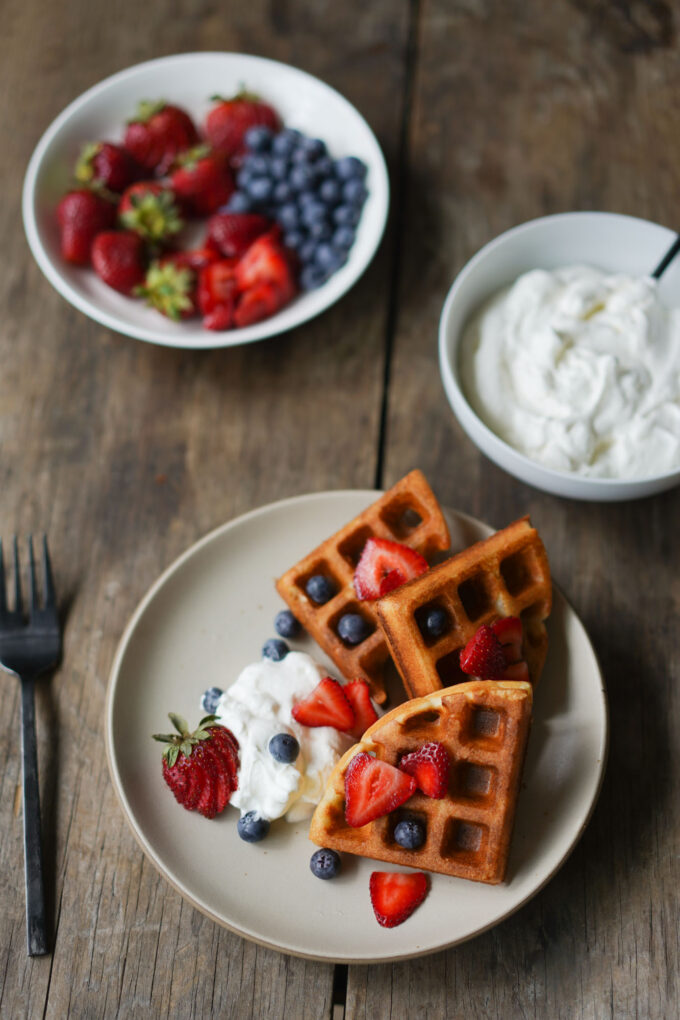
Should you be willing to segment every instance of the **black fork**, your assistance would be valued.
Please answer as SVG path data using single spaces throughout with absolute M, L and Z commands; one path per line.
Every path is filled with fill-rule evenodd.
M 21 683 L 22 707 L 23 807 L 26 897 L 27 945 L 30 957 L 48 953 L 41 843 L 40 807 L 35 722 L 35 679 L 57 665 L 61 654 L 61 632 L 57 611 L 55 590 L 46 537 L 42 539 L 43 593 L 42 607 L 39 599 L 32 537 L 28 541 L 30 605 L 28 619 L 24 616 L 17 539 L 13 537 L 13 610 L 8 607 L 2 543 L 0 539 L 0 665 L 18 677 Z

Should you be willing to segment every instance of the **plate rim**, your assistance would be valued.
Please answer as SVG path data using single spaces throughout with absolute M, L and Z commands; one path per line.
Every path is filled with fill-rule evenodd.
M 208 50 L 174 53 L 130 65 L 100 80 L 70 101 L 45 128 L 32 151 L 23 179 L 21 198 L 22 219 L 26 238 L 33 257 L 44 276 L 61 297 L 87 317 L 120 335 L 151 344 L 185 350 L 207 350 L 235 347 L 278 337 L 321 315 L 347 294 L 363 275 L 373 260 L 384 236 L 390 204 L 390 180 L 384 153 L 373 129 L 358 108 L 339 91 L 319 77 L 292 64 L 255 54 L 224 50 Z M 47 149 L 72 115 L 98 94 L 105 91 L 123 80 L 154 66 L 203 58 L 224 58 L 235 57 L 294 72 L 326 90 L 349 108 L 365 128 L 375 148 L 375 168 L 382 183 L 377 193 L 382 195 L 375 236 L 365 254 L 357 263 L 339 291 L 319 307 L 275 329 L 267 330 L 266 325 L 271 319 L 241 329 L 218 332 L 203 330 L 198 337 L 166 334 L 161 330 L 125 322 L 79 293 L 54 266 L 41 240 L 35 206 L 37 178 Z
M 163 570 L 136 606 L 118 642 L 108 675 L 105 702 L 105 745 L 108 770 L 115 795 L 128 827 L 146 857 L 165 881 L 195 909 L 213 922 L 248 941 L 290 956 L 329 964 L 365 965 L 398 963 L 442 952 L 469 941 L 496 927 L 521 909 L 543 889 L 566 863 L 580 840 L 591 819 L 600 795 L 608 761 L 610 741 L 610 718 L 609 701 L 599 657 L 579 616 L 560 588 L 553 582 L 567 606 L 582 628 L 583 636 L 592 655 L 599 675 L 599 689 L 603 712 L 603 730 L 600 735 L 601 751 L 597 761 L 598 773 L 591 801 L 580 825 L 573 835 L 567 848 L 552 870 L 518 902 L 492 921 L 478 928 L 472 933 L 432 947 L 388 956 L 363 957 L 320 955 L 289 948 L 244 931 L 212 911 L 178 883 L 164 868 L 138 829 L 123 790 L 123 786 L 113 753 L 112 712 L 120 666 L 137 624 L 156 594 L 184 563 L 219 536 L 246 522 L 277 509 L 304 501 L 322 501 L 330 496 L 342 498 L 348 496 L 378 498 L 386 490 L 366 489 L 339 489 L 301 494 L 264 504 L 227 521 L 211 530 L 191 545 Z M 444 506 L 444 510 L 468 523 L 485 528 L 492 532 L 496 529 L 472 515 Z

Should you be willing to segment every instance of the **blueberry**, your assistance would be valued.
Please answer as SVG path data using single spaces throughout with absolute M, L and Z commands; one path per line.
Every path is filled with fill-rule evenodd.
M 360 180 L 353 178 L 345 183 L 342 190 L 344 201 L 348 204 L 357 206 L 361 206 L 365 202 L 368 192 L 364 185 Z
M 282 156 L 273 156 L 270 161 L 269 171 L 271 175 L 275 180 L 282 181 L 286 180 L 290 168 L 288 160 Z
M 232 212 L 249 212 L 252 207 L 252 201 L 247 194 L 241 191 L 234 191 L 227 202 L 227 211 Z
M 347 644 L 354 646 L 361 643 L 367 637 L 370 632 L 370 626 L 366 620 L 361 615 L 354 613 L 347 613 L 340 617 L 337 624 L 337 631 L 342 640 Z
M 404 848 L 412 850 L 421 847 L 425 840 L 425 830 L 422 822 L 412 819 L 399 821 L 394 830 L 394 837 L 396 842 Z
M 313 263 L 307 263 L 300 273 L 299 282 L 303 291 L 310 291 L 319 288 L 327 280 L 327 274 L 317 265 Z
M 428 637 L 437 638 L 444 634 L 448 628 L 449 622 L 448 615 L 444 609 L 435 606 L 429 609 L 425 615 L 424 624 L 424 628 Z
M 201 708 L 208 714 L 214 714 L 218 702 L 223 693 L 223 690 L 217 687 L 212 687 L 205 691 L 201 699 Z
M 277 220 L 285 230 L 293 230 L 299 227 L 300 221 L 300 214 L 296 205 L 290 202 L 280 206 L 277 213 Z
M 310 599 L 314 602 L 320 605 L 324 604 L 332 598 L 336 591 L 336 587 L 332 580 L 324 575 L 320 574 L 315 574 L 308 579 L 305 586 L 305 590 Z
M 291 188 L 295 191 L 301 192 L 310 188 L 314 180 L 314 175 L 309 167 L 305 165 L 295 165 L 291 170 L 288 178 Z
M 281 156 L 288 156 L 298 144 L 301 137 L 301 133 L 294 129 L 286 128 L 273 138 L 271 146 L 272 152 Z
M 290 650 L 286 642 L 278 638 L 271 638 L 266 641 L 262 648 L 262 655 L 266 658 L 276 661 L 280 661 L 284 659 Z
M 247 167 L 243 166 L 238 171 L 236 175 L 236 182 L 239 189 L 243 191 L 247 189 L 249 183 L 252 178 L 252 173 Z
M 317 242 L 313 239 L 307 239 L 300 247 L 298 250 L 298 254 L 301 261 L 305 264 L 313 262 L 316 260 Z
M 326 155 L 325 155 L 315 161 L 313 165 L 314 174 L 317 181 L 325 180 L 333 175 L 333 161 Z
M 331 244 L 325 243 L 320 243 L 316 251 L 316 263 L 323 269 L 330 273 L 335 272 L 342 265 L 343 257 Z
M 261 154 L 255 153 L 246 157 L 243 162 L 242 169 L 249 173 L 252 177 L 267 176 L 270 172 L 270 162 L 268 158 Z
M 247 186 L 247 191 L 251 198 L 258 202 L 266 202 L 271 198 L 273 190 L 273 181 L 268 177 L 254 177 L 249 179 Z
M 342 252 L 347 252 L 352 246 L 356 236 L 353 228 L 348 226 L 338 226 L 332 237 L 332 244 L 335 249 Z
M 319 196 L 326 204 L 334 206 L 339 201 L 341 194 L 341 189 L 339 184 L 336 180 L 329 178 L 321 183 L 319 190 Z
M 314 852 L 310 860 L 310 868 L 313 874 L 317 877 L 325 880 L 335 878 L 340 871 L 341 867 L 341 860 L 339 854 L 335 851 L 327 848 L 323 848 Z
M 289 230 L 284 235 L 283 242 L 286 247 L 299 252 L 300 248 L 307 242 L 306 234 L 300 230 Z
M 332 218 L 337 225 L 349 226 L 354 227 L 359 222 L 360 216 L 359 210 L 355 207 L 350 205 L 343 204 L 336 207 L 332 213 Z
M 300 746 L 298 740 L 292 735 L 284 732 L 275 735 L 269 740 L 268 749 L 272 757 L 278 762 L 285 764 L 290 764 L 296 761 L 300 750 Z
M 327 151 L 325 143 L 319 138 L 314 138 L 304 137 L 301 141 L 300 145 L 310 159 L 315 161 L 326 154 Z
M 360 180 L 364 180 L 366 176 L 367 170 L 366 164 L 356 157 L 352 156 L 339 158 L 335 163 L 335 172 L 337 177 L 342 180 L 348 180 L 352 178 L 356 178 Z
M 303 223 L 307 226 L 311 226 L 314 222 L 321 221 L 325 221 L 327 214 L 326 206 L 321 202 L 316 199 L 314 202 L 310 201 L 306 202 L 302 208 L 300 217 Z
M 324 241 L 329 239 L 333 233 L 330 224 L 325 220 L 318 219 L 311 223 L 308 227 L 308 231 L 311 238 L 317 241 Z
M 274 625 L 277 632 L 281 637 L 288 638 L 294 638 L 299 634 L 302 628 L 299 622 L 290 610 L 286 609 L 279 612 L 275 618 Z
M 267 152 L 270 148 L 273 136 L 271 130 L 264 126 L 254 126 L 246 131 L 244 137 L 244 141 L 249 150 L 255 152 Z
M 307 166 L 312 162 L 312 158 L 305 148 L 303 140 L 290 154 L 290 160 L 293 165 L 303 165 Z
M 257 815 L 255 811 L 250 811 L 239 818 L 237 825 L 237 830 L 239 835 L 244 841 L 252 843 L 260 841 L 267 836 L 270 826 L 270 821 Z
M 297 203 L 301 209 L 305 208 L 307 205 L 319 203 L 319 198 L 316 192 L 310 188 L 300 192 L 297 197 Z
M 283 204 L 289 201 L 293 197 L 293 192 L 287 181 L 283 180 L 280 180 L 275 183 L 272 194 L 273 200 L 278 204 Z

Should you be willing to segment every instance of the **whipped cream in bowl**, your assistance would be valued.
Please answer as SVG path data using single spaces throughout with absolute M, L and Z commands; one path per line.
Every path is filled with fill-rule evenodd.
M 311 693 L 328 671 L 303 652 L 290 651 L 281 661 L 265 658 L 244 668 L 236 680 L 221 696 L 214 713 L 222 724 L 232 731 L 239 744 L 238 788 L 231 797 L 230 804 L 238 808 L 242 815 L 252 811 L 262 818 L 271 820 L 284 816 L 290 822 L 297 822 L 310 817 L 321 796 L 334 765 L 354 741 L 352 737 L 331 727 L 308 727 L 300 724 L 291 716 L 293 704 Z M 278 733 L 288 733 L 296 738 L 301 747 L 295 763 L 287 764 L 277 761 L 268 750 L 269 740 Z
M 631 217 L 606 213 L 566 213 L 534 220 L 509 230 L 484 246 L 458 274 L 445 301 L 439 327 L 439 363 L 445 392 L 461 427 L 486 456 L 522 481 L 556 495 L 596 501 L 617 501 L 655 494 L 680 483 L 680 257 L 670 264 L 658 282 L 649 276 L 677 236 L 665 227 Z

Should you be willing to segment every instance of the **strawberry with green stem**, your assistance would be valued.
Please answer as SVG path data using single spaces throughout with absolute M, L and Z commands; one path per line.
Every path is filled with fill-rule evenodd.
M 169 717 L 177 733 L 154 734 L 153 739 L 168 744 L 163 753 L 163 776 L 178 802 L 188 810 L 195 810 L 210 819 L 223 811 L 238 786 L 238 744 L 231 731 L 217 723 L 217 716 L 210 715 L 203 718 L 195 731 L 191 732 L 185 719 L 174 713 L 169 713 Z

